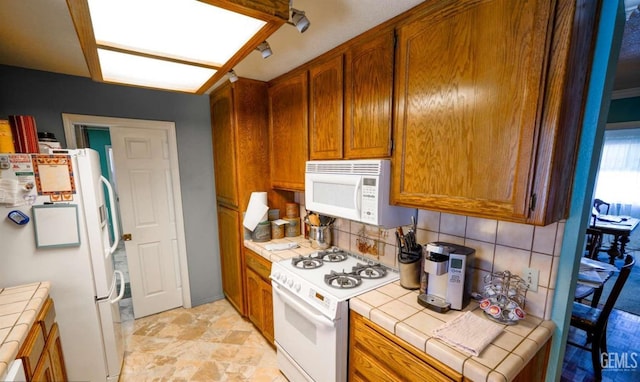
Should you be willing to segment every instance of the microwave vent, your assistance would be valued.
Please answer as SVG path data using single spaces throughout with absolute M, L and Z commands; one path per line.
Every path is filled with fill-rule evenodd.
M 343 174 L 366 175 L 380 175 L 382 162 L 357 163 L 359 162 L 337 161 L 335 163 L 327 162 L 310 162 L 312 161 L 306 163 L 306 172 L 309 173 L 334 174 Z

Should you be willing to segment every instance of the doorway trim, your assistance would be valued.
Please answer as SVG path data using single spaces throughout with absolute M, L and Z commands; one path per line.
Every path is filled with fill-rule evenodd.
M 177 142 L 174 122 L 136 119 L 97 116 L 76 114 L 62 113 L 62 117 L 67 149 L 77 149 L 76 138 L 75 125 L 84 125 L 109 128 L 120 126 L 128 126 L 132 127 L 165 130 L 167 134 L 169 158 L 170 162 L 172 176 L 173 202 L 175 210 L 176 220 L 176 230 L 178 246 L 178 254 L 182 291 L 183 308 L 191 308 L 191 299 L 186 246 L 181 190 L 179 172 L 179 166 L 177 148 Z

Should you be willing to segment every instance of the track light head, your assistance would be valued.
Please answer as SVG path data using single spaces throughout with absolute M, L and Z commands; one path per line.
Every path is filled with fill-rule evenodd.
M 265 59 L 272 55 L 272 51 L 267 41 L 264 41 L 258 45 L 256 49 L 256 50 L 260 51 L 261 55 L 262 55 L 263 59 Z
M 237 81 L 238 79 L 238 77 L 233 69 L 228 72 L 228 78 L 231 83 L 233 83 Z
M 300 33 L 304 33 L 308 28 L 310 26 L 310 22 L 306 16 L 304 11 L 296 10 L 298 9 L 291 8 L 291 22 L 287 22 L 292 25 L 293 25 L 297 28 Z

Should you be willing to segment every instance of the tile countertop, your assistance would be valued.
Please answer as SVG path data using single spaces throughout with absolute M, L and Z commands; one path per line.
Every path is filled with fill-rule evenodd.
M 418 291 L 405 290 L 397 281 L 363 294 L 350 300 L 350 309 L 356 312 L 445 364 L 468 379 L 476 381 L 508 381 L 513 380 L 546 342 L 550 339 L 555 328 L 555 323 L 528 315 L 514 326 L 495 323 L 505 329 L 476 357 L 459 351 L 432 337 L 432 330 L 457 317 L 467 311 L 471 311 L 484 319 L 489 320 L 474 300 L 462 311 L 451 310 L 443 314 L 432 311 L 421 306 L 417 301 Z
M 4 375 L 9 364 L 15 360 L 19 350 L 44 303 L 49 295 L 50 286 L 49 282 L 41 282 L 6 288 L 0 288 L 0 379 L 3 379 Z
M 307 255 L 318 251 L 318 249 L 311 248 L 309 240 L 304 238 L 304 236 L 298 236 L 294 237 L 287 237 L 264 242 L 255 242 L 251 240 L 244 240 L 244 246 L 250 249 L 271 262 L 276 262 L 280 260 L 292 258 L 301 255 Z M 266 249 L 266 245 L 273 244 L 290 243 L 293 242 L 297 243 L 300 247 L 286 250 L 277 250 L 271 251 Z
M 397 281 L 363 294 L 350 300 L 350 309 L 356 312 L 445 364 L 457 372 L 471 380 L 508 381 L 514 379 L 545 343 L 550 339 L 555 328 L 555 323 L 529 315 L 515 325 L 500 325 L 504 327 L 503 332 L 476 357 L 459 351 L 432 337 L 432 330 L 457 317 L 467 310 L 488 320 L 476 302 L 472 301 L 462 312 L 452 310 L 443 314 L 434 312 L 421 306 L 417 301 L 418 291 L 404 289 Z M 316 251 L 303 236 L 272 240 L 268 242 L 255 242 L 245 239 L 244 246 L 273 262 L 301 255 L 306 255 Z M 267 244 L 297 242 L 301 247 L 289 250 L 270 251 L 265 248 Z

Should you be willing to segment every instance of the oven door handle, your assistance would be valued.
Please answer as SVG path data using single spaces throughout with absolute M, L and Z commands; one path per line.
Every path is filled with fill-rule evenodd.
M 280 290 L 280 286 L 273 282 L 273 292 L 277 294 L 284 302 L 292 306 L 299 312 L 303 313 L 305 317 L 318 324 L 326 327 L 331 328 L 335 327 L 335 323 L 333 321 L 322 315 L 314 312 L 307 307 L 306 307 L 294 298 L 290 297 L 287 293 Z

